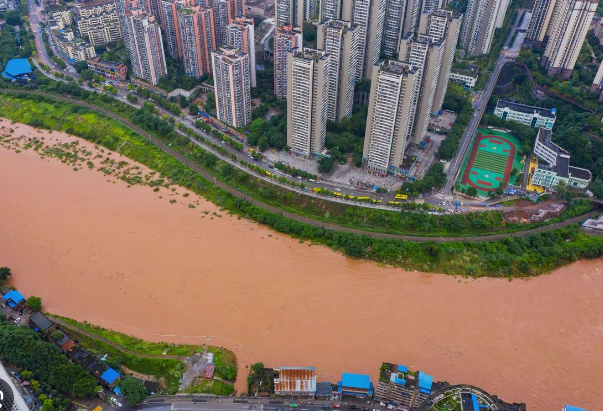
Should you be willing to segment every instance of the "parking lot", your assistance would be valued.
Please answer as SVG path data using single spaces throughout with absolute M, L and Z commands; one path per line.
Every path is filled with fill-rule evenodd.
M 419 179 L 423 178 L 436 158 L 436 151 L 446 136 L 432 132 L 427 132 L 426 137 L 429 141 L 425 146 L 421 148 L 415 145 L 410 146 L 407 150 L 408 155 L 416 156 L 416 160 L 412 165 L 410 169 L 410 176 Z

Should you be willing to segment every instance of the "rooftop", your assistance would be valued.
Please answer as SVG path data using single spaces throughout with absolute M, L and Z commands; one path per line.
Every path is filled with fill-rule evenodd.
M 363 389 L 369 390 L 371 387 L 370 379 L 369 375 L 346 373 L 342 373 L 342 387 L 352 388 Z
M 332 383 L 330 382 L 320 382 L 316 384 L 316 395 L 319 396 L 329 396 L 331 395 L 333 390 Z
M 569 155 L 569 152 L 552 142 L 552 130 L 540 128 L 537 135 L 538 141 L 545 146 L 558 154 L 565 154 Z
M 39 312 L 37 312 L 31 316 L 30 320 L 39 330 L 43 332 L 47 330 L 53 326 L 54 324 L 53 322 L 49 320 L 46 316 Z
M 274 380 L 275 392 L 316 392 L 316 367 L 279 367 L 279 377 Z
M 592 174 L 589 170 L 581 168 L 569 166 L 569 175 L 574 178 L 585 180 L 589 180 L 588 181 L 592 180 Z
M 574 406 L 568 405 L 566 405 L 563 411 L 586 411 L 586 409 L 580 408 Z
M 18 304 L 25 300 L 24 296 L 19 292 L 16 290 L 12 290 L 10 291 L 4 295 L 4 300 L 9 301 L 8 304 L 11 308 L 13 308 Z
M 521 104 L 505 100 L 499 100 L 496 107 L 501 109 L 508 108 L 511 110 L 527 114 L 538 114 L 543 117 L 554 119 L 556 118 L 556 108 L 549 109 Z
M 2 72 L 2 76 L 9 79 L 13 79 L 19 76 L 27 74 L 31 74 L 32 70 L 31 66 L 27 59 L 13 59 L 9 60 L 3 73 Z
M 588 219 L 581 225 L 584 227 L 591 228 L 599 230 L 603 230 L 603 214 L 597 219 Z
M 101 379 L 109 384 L 113 384 L 119 377 L 119 373 L 113 369 L 109 368 L 101 375 Z

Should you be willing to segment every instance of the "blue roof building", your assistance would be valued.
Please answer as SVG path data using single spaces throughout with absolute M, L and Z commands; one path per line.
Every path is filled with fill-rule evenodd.
M 421 371 L 417 371 L 409 370 L 407 366 L 399 364 L 389 363 L 383 363 L 380 369 L 380 374 L 376 389 L 375 398 L 381 401 L 385 401 L 396 406 L 408 409 L 413 409 L 424 401 L 431 393 L 434 389 L 433 377 Z
M 111 387 L 114 387 L 118 380 L 120 376 L 118 372 L 111 368 L 108 368 L 101 376 L 101 381 Z
M 7 304 L 12 308 L 16 308 L 25 302 L 25 298 L 21 293 L 16 290 L 11 290 L 2 297 L 5 299 Z
M 2 71 L 2 76 L 6 78 L 11 80 L 15 80 L 24 76 L 32 73 L 32 69 L 30 64 L 27 59 L 13 59 L 9 60 L 3 73 Z
M 564 409 L 561 411 L 586 411 L 586 409 L 580 408 L 573 406 L 569 405 L 565 405 Z
M 342 381 L 338 382 L 338 390 L 341 395 L 370 396 L 374 395 L 373 394 L 373 385 L 370 381 L 370 376 L 362 374 L 342 373 Z

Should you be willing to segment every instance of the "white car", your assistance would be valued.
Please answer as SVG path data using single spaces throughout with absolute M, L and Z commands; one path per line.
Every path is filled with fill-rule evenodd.
M 14 322 L 16 324 L 18 324 L 20 322 L 21 318 L 19 317 L 15 319 Z

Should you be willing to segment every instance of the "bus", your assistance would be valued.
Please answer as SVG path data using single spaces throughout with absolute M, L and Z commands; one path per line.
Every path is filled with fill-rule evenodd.
M 357 197 L 357 200 L 360 201 L 365 201 L 369 200 L 369 197 L 367 196 L 363 196 L 365 197 Z
M 380 200 L 372 200 L 373 203 L 377 204 L 381 204 L 382 201 Z
M 332 192 L 331 195 L 338 197 L 342 197 L 342 194 L 338 192 Z
M 408 195 L 398 194 L 396 194 L 395 197 L 395 199 L 406 200 L 408 199 Z
M 399 206 L 402 204 L 399 202 L 393 201 L 389 201 L 387 204 L 391 206 Z
M 316 193 L 318 193 L 322 190 L 321 189 L 317 187 L 312 190 Z

